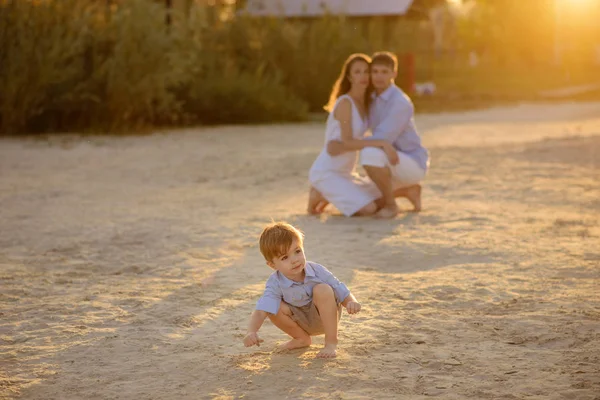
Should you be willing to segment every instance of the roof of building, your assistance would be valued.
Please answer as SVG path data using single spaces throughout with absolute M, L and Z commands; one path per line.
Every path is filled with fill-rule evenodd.
M 247 0 L 247 6 L 245 10 L 251 15 L 260 16 L 308 17 L 320 16 L 327 13 L 336 14 L 344 14 L 350 16 L 405 15 L 412 4 L 414 0 L 300 0 Z

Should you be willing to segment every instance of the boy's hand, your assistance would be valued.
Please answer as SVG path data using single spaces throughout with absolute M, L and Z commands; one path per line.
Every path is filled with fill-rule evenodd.
M 361 309 L 361 304 L 357 302 L 353 301 L 351 301 L 347 303 L 346 307 L 347 311 L 349 314 L 353 314 L 358 313 Z
M 264 341 L 264 340 L 260 338 L 256 332 L 251 332 L 246 335 L 243 340 L 245 347 L 250 347 L 254 345 L 259 346 L 260 346 L 260 343 Z

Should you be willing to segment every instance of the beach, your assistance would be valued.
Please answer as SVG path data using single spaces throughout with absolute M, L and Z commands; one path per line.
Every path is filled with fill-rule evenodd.
M 411 213 L 409 203 L 400 199 L 401 214 L 396 219 L 346 218 L 331 208 L 322 216 L 307 216 L 308 170 L 323 145 L 324 122 L 193 128 L 134 136 L 60 135 L 0 139 L 0 399 L 429 399 L 600 399 L 600 103 L 566 103 L 562 104 L 526 104 L 466 112 L 416 115 L 416 124 L 431 155 L 431 167 L 423 187 L 423 212 Z M 359 315 L 342 315 L 338 356 L 335 360 L 315 359 L 324 337 L 316 337 L 311 348 L 283 353 L 274 350 L 288 338 L 267 320 L 259 333 L 265 341 L 260 347 L 245 348 L 242 343 L 250 315 L 271 271 L 256 246 L 262 228 L 273 219 L 290 222 L 304 232 L 306 259 L 322 264 L 347 284 L 363 306 Z

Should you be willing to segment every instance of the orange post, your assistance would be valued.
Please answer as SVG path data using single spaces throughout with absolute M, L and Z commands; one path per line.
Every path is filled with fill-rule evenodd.
M 404 78 L 403 82 L 404 86 L 404 90 L 409 94 L 414 93 L 416 80 L 416 69 L 415 54 L 410 52 L 404 54 Z

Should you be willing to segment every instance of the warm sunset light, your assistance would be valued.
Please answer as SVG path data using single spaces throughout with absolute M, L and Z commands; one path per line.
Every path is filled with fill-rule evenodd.
M 600 0 L 0 0 L 0 399 L 302 399 L 359 398 L 516 399 L 531 398 L 600 399 L 600 296 Z
M 561 9 L 565 10 L 566 9 L 590 10 L 593 6 L 597 6 L 597 0 L 555 0 L 556 6 Z
M 597 0 L 563 0 L 561 1 L 566 2 L 572 5 L 578 6 L 582 6 L 588 4 L 592 5 L 591 4 Z

